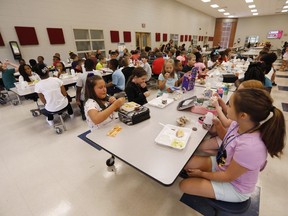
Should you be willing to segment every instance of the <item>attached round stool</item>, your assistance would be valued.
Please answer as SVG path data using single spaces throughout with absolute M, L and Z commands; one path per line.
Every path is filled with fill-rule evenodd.
M 182 202 L 189 206 L 200 213 L 206 216 L 236 216 L 234 215 L 243 216 L 247 214 L 251 203 L 251 198 L 250 198 L 246 201 L 238 203 L 235 203 L 220 201 L 213 199 L 202 197 L 199 196 L 186 194 L 184 193 L 180 200 Z M 247 216 L 249 215 L 250 216 L 248 213 Z

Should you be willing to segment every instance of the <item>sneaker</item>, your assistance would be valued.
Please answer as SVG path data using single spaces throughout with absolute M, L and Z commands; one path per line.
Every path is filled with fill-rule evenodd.
M 46 118 L 46 120 L 49 125 L 50 126 L 54 126 L 54 121 L 52 120 L 48 120 L 48 118 Z
M 274 82 L 273 81 L 272 86 L 276 86 L 278 85 Z

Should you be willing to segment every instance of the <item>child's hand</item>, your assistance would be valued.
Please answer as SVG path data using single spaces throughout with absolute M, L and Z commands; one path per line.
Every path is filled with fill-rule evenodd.
M 164 78 L 167 79 L 170 77 L 170 73 L 165 73 Z
M 116 108 L 117 109 L 121 107 L 125 102 L 125 98 L 124 97 L 120 97 L 122 98 L 119 98 L 113 102 L 113 104 Z
M 145 88 L 147 85 L 145 82 L 140 85 L 142 88 Z
M 212 121 L 214 126 L 217 126 L 222 123 L 221 122 L 217 117 L 214 117 Z
M 169 93 L 173 93 L 173 90 L 171 88 L 167 88 L 166 91 Z
M 210 101 L 211 99 L 211 105 L 216 108 L 219 107 L 218 98 L 214 96 L 212 97 L 211 97 Z
M 150 92 L 148 91 L 147 91 L 143 93 L 145 97 L 146 97 L 150 96 Z
M 189 169 L 185 171 L 187 172 L 187 174 L 191 177 L 202 177 L 202 171 L 199 169 Z
M 115 100 L 116 102 L 116 98 L 114 96 L 111 96 L 111 98 L 110 96 L 108 100 L 110 104 L 112 104 Z

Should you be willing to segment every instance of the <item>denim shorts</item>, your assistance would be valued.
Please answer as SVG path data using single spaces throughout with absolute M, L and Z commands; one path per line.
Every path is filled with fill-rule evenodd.
M 211 181 L 212 186 L 214 191 L 216 200 L 220 200 L 230 202 L 242 202 L 248 200 L 251 195 L 251 193 L 243 194 L 236 191 L 232 184 L 228 182 L 223 182 Z M 212 172 L 215 172 L 216 170 L 215 168 L 217 163 L 216 162 L 216 158 L 215 156 L 211 156 L 212 166 Z

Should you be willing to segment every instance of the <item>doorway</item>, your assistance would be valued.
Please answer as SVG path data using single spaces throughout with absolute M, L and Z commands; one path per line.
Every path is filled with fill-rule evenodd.
M 151 47 L 151 33 L 143 32 L 137 32 L 135 33 L 136 37 L 136 47 L 140 47 L 140 49 L 144 49 L 147 46 Z

